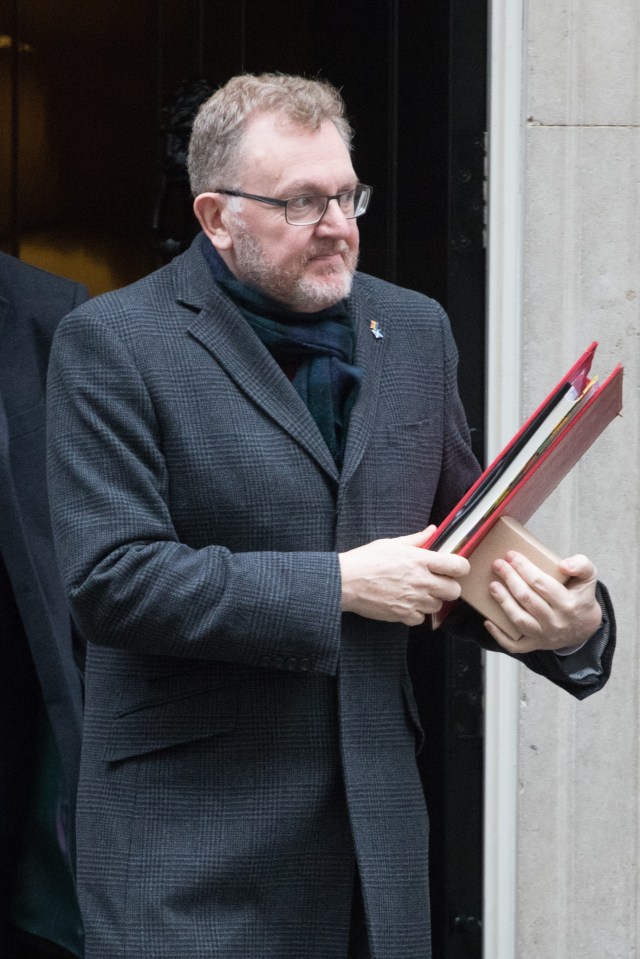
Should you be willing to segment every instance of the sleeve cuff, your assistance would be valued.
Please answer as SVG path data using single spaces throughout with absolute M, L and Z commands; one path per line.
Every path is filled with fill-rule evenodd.
M 602 611 L 602 623 L 599 629 L 585 642 L 576 646 L 554 651 L 559 667 L 571 681 L 578 682 L 595 677 L 600 677 L 603 673 L 603 654 L 609 643 L 611 627 L 611 622 L 607 614 L 607 608 L 599 583 L 596 592 L 596 597 Z

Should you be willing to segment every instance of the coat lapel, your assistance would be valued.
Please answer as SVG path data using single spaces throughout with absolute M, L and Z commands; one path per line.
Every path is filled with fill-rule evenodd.
M 188 326 L 188 331 L 221 365 L 243 393 L 294 439 L 335 482 L 339 477 L 338 470 L 319 430 L 306 406 L 280 368 L 241 314 L 211 280 L 209 269 L 201 253 L 192 248 L 187 255 L 196 254 L 200 262 L 196 262 L 178 296 L 179 301 L 196 312 Z
M 343 467 L 341 476 L 316 424 L 304 403 L 282 371 L 241 314 L 212 281 L 210 272 L 197 240 L 182 260 L 177 300 L 194 312 L 187 330 L 221 365 L 243 393 L 293 437 L 334 481 L 348 482 L 358 467 L 375 423 L 380 377 L 386 350 L 385 322 L 361 290 L 356 276 L 352 298 L 353 318 L 356 342 L 355 363 L 363 372 L 359 394 L 351 414 Z M 384 335 L 377 337 L 372 331 L 372 325 L 379 323 Z
M 359 394 L 351 414 L 345 452 L 345 457 L 340 484 L 346 484 L 355 473 L 365 450 L 375 423 L 380 379 L 386 350 L 385 323 L 380 321 L 380 315 L 358 289 L 358 281 L 356 277 L 352 299 L 354 329 L 356 340 L 355 363 L 362 371 L 362 379 Z M 379 329 L 371 325 L 379 323 L 383 335 L 374 336 L 373 329 Z

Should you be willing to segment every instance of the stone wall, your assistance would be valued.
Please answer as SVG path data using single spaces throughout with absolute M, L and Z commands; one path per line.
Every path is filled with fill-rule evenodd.
M 529 525 L 563 556 L 582 551 L 593 558 L 616 603 L 619 641 L 612 677 L 604 691 L 580 704 L 523 669 L 520 678 L 517 949 L 519 959 L 598 959 L 640 956 L 640 910 L 638 872 L 640 837 L 640 708 L 638 634 L 640 613 L 640 4 L 637 0 L 530 0 L 525 6 L 525 113 L 523 387 L 522 412 L 530 411 L 592 340 L 599 340 L 595 371 L 606 375 L 619 360 L 625 367 L 624 410 Z

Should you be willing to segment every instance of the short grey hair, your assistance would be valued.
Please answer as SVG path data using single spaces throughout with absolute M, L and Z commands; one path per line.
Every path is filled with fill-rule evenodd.
M 191 190 L 194 196 L 223 187 L 236 188 L 235 184 L 224 181 L 233 176 L 241 157 L 241 146 L 248 119 L 258 113 L 279 113 L 295 124 L 316 131 L 325 120 L 333 122 L 347 148 L 351 150 L 353 132 L 346 116 L 345 105 L 340 92 L 325 79 L 312 79 L 275 73 L 265 73 L 258 75 L 246 74 L 233 77 L 202 104 L 194 120 L 188 152 L 188 167 Z

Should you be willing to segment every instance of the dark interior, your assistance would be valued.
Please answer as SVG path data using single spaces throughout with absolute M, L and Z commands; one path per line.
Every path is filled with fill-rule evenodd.
M 460 383 L 478 457 L 482 460 L 485 332 L 484 145 L 486 122 L 486 0 L 359 0 L 242 0 L 226 4 L 189 0 L 99 0 L 8 0 L 0 13 L 0 248 L 29 262 L 85 283 L 93 295 L 129 282 L 154 269 L 187 243 L 194 230 L 181 159 L 190 110 L 202 95 L 240 71 L 274 70 L 324 76 L 342 89 L 355 131 L 355 165 L 361 179 L 375 187 L 371 207 L 361 224 L 361 269 L 437 297 L 449 312 L 460 351 Z M 458 647 L 424 630 L 416 632 L 411 645 L 411 669 L 423 699 L 427 743 L 420 760 L 432 825 L 432 913 L 435 959 L 473 959 L 480 956 L 482 813 L 482 670 L 479 650 Z

